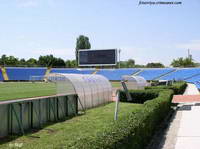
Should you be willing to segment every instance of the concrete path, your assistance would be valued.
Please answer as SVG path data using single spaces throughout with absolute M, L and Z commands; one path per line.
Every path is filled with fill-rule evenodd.
M 194 105 L 184 105 L 187 106 L 187 109 L 181 111 L 181 118 L 179 128 L 177 135 L 175 149 L 200 149 L 200 121 L 199 117 L 200 113 L 200 105 L 192 104 Z
M 197 88 L 194 84 L 188 83 L 186 84 L 188 85 L 184 93 L 184 95 L 199 95 L 200 94 Z
M 169 127 L 160 141 L 160 143 L 158 149 L 200 149 L 200 100 L 197 104 L 197 102 L 187 103 L 183 103 L 178 105 L 178 108 L 171 122 Z M 191 84 L 188 84 L 188 86 L 184 94 L 184 95 L 188 96 L 191 95 L 195 96 L 194 95 L 198 96 L 199 92 L 195 85 Z

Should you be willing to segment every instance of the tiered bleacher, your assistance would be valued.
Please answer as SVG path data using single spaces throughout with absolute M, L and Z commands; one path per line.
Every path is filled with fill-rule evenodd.
M 176 69 L 170 68 L 152 68 L 148 69 L 145 69 L 136 75 L 144 77 L 146 80 L 154 80 L 163 75 L 171 72 L 175 70 Z
M 200 74 L 198 75 L 196 75 L 185 80 L 185 81 L 193 83 L 196 82 L 200 81 Z
M 96 74 L 99 74 L 104 76 L 110 80 L 113 81 L 118 81 L 122 79 L 121 77 L 124 75 L 131 75 L 139 71 L 140 69 L 135 68 L 132 68 L 128 69 L 103 69 L 99 70 Z
M 83 74 L 91 74 L 96 70 L 92 69 L 75 69 L 71 68 L 73 69 L 67 68 L 52 68 L 50 72 L 51 73 L 68 73 Z
M 38 76 L 44 76 L 46 72 L 47 68 L 22 68 L 18 67 L 20 68 L 14 67 L 7 67 L 6 70 L 9 80 L 14 81 L 19 81 L 17 80 L 23 81 L 27 81 L 31 79 L 31 77 L 36 76 L 37 76 L 39 77 L 35 79 L 37 80 L 41 80 L 43 78 Z
M 114 69 L 102 69 L 98 70 L 92 69 L 87 69 L 67 68 L 52 68 L 50 72 L 51 73 L 65 73 L 86 74 L 93 74 L 95 71 L 97 75 L 98 74 L 102 75 L 109 79 L 111 81 L 119 81 L 121 80 L 123 75 L 136 75 L 144 77 L 147 80 L 153 80 L 157 79 L 162 80 L 183 80 L 188 82 L 193 83 L 200 89 L 200 68 L 176 68 L 178 69 L 172 68 L 142 68 L 144 69 L 134 68 Z M 47 71 L 47 68 L 34 68 L 14 67 L 5 67 L 9 82 L 10 81 L 27 81 L 31 80 L 31 77 L 36 76 L 35 80 L 42 80 L 45 75 Z M 0 81 L 4 81 L 4 80 L 1 68 L 0 71 Z
M 192 83 L 196 85 L 198 89 L 199 88 L 200 90 L 200 74 L 198 75 L 196 75 L 185 80 L 186 81 L 190 83 Z
M 0 69 L 0 81 L 3 81 L 4 80 L 1 68 Z
M 199 90 L 200 88 L 200 82 L 194 82 L 194 83 Z
M 178 80 L 176 81 L 181 80 L 185 80 L 193 76 L 200 74 L 200 68 L 183 68 L 181 69 L 177 69 L 176 71 L 169 74 L 160 78 L 162 80 Z
M 80 74 L 91 74 L 95 72 L 95 69 L 78 69 Z

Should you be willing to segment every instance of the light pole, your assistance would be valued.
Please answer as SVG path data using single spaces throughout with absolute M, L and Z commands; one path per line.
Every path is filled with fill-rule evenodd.
M 119 69 L 120 67 L 120 57 L 121 49 L 118 50 L 119 54 Z

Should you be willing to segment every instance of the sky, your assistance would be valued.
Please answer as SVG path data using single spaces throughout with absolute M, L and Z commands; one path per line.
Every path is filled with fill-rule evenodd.
M 146 64 L 149 62 L 160 62 L 166 65 L 170 65 L 171 61 L 177 57 L 187 57 L 187 49 L 189 49 L 195 61 L 200 63 L 200 0 L 175 0 L 183 3 L 179 5 L 139 5 L 140 0 L 0 0 L 0 55 L 5 54 L 27 59 L 32 57 L 37 58 L 41 55 L 53 54 L 54 56 L 66 59 L 75 59 L 74 48 L 75 50 L 76 38 L 80 35 L 85 35 L 89 37 L 92 49 L 107 49 L 114 48 L 121 49 L 121 60 L 134 59 L 137 64 Z M 165 2 L 176 1 L 174 0 L 161 0 Z M 153 2 L 159 1 L 157 0 L 150 0 Z M 144 0 L 142 2 L 148 2 Z

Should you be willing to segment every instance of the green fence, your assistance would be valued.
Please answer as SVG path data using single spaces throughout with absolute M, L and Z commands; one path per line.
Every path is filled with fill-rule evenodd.
M 8 101 L 0 102 L 0 137 L 3 137 L 14 134 L 24 134 L 25 131 L 35 128 L 42 128 L 42 126 L 48 122 L 55 122 L 70 116 L 76 115 L 78 111 L 78 104 L 77 95 L 60 95 L 58 96 L 53 96 L 34 98 L 20 100 Z

